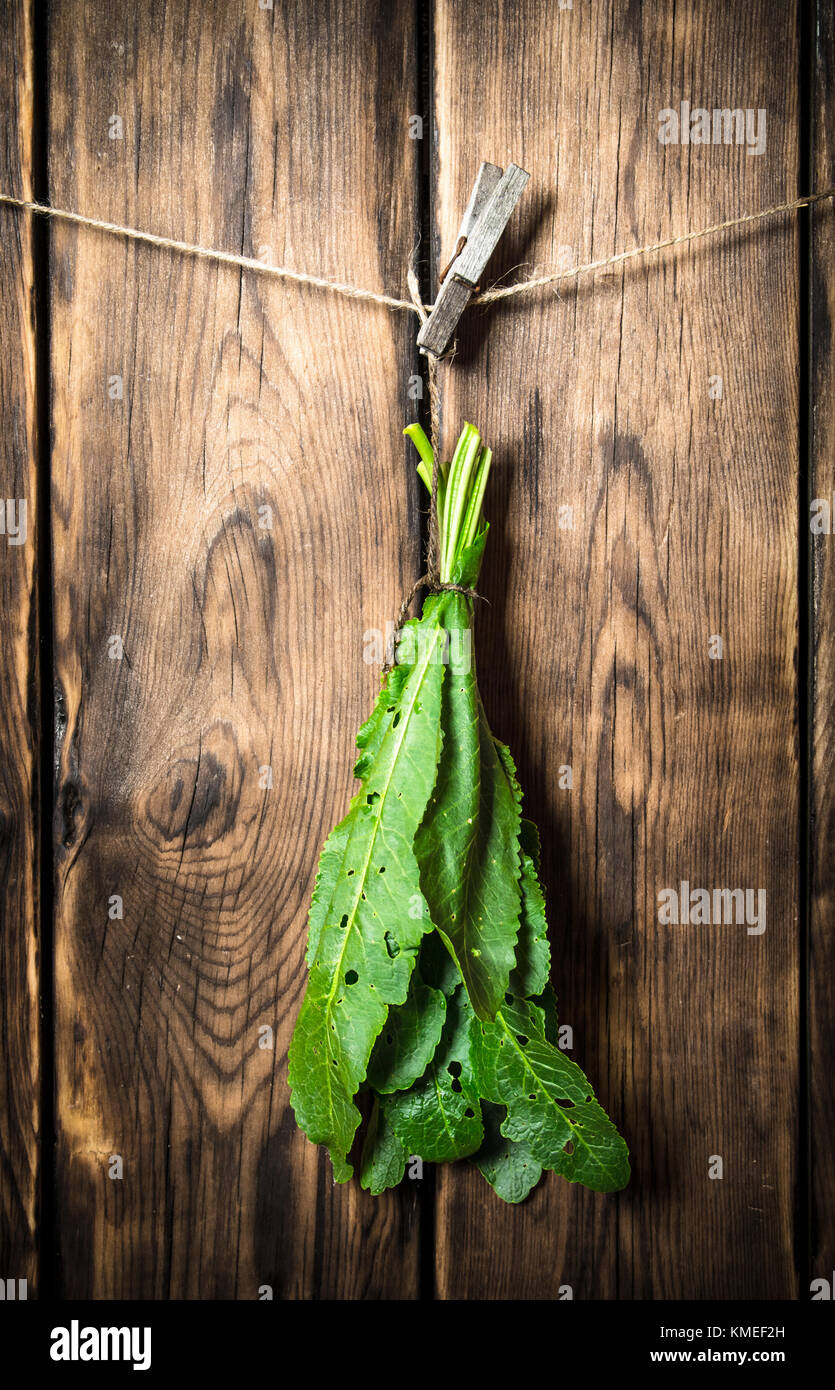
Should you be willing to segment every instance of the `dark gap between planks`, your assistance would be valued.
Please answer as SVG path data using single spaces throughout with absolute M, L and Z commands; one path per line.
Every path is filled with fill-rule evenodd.
M 808 217 L 798 217 L 798 346 L 799 370 L 798 453 L 798 636 L 797 669 L 798 811 L 799 983 L 798 1170 L 795 1212 L 795 1253 L 801 1297 L 811 1280 L 811 1179 L 809 984 L 811 911 L 810 849 L 811 771 L 813 717 L 810 707 L 812 684 L 812 614 L 810 505 L 813 470 L 811 422 L 814 342 L 812 330 L 813 305 L 812 226 L 814 211 L 810 209 Z M 812 188 L 815 132 L 815 28 L 820 0 L 801 0 L 798 9 L 799 28 L 798 115 L 798 185 Z
M 33 677 L 39 702 L 38 781 L 39 902 L 38 906 L 40 1027 L 40 1137 L 39 1224 L 36 1252 L 38 1276 L 37 1296 L 40 1300 L 56 1298 L 56 1288 L 55 1115 L 54 963 L 54 866 L 52 837 L 56 778 L 54 766 L 54 720 L 57 714 L 54 687 L 54 645 L 52 593 L 50 363 L 51 327 L 49 270 L 51 235 L 48 219 L 35 217 L 32 222 L 35 299 L 35 389 L 37 472 L 37 588 L 38 640 Z M 32 158 L 34 199 L 49 203 L 48 151 L 49 139 L 49 101 L 48 82 L 49 6 L 33 5 L 33 97 Z
M 425 304 L 432 301 L 433 251 L 435 224 L 433 200 L 434 92 L 432 78 L 434 9 L 433 0 L 416 0 L 415 39 L 418 112 L 424 118 L 423 139 L 420 143 L 420 171 L 417 215 L 420 232 L 417 271 L 421 298 Z M 436 1173 L 433 1165 L 426 1165 L 420 1189 L 419 1206 L 418 1281 L 418 1301 L 433 1301 L 436 1295 Z M 413 371 L 422 377 L 424 391 L 418 418 L 431 435 L 427 361 L 417 349 L 416 334 L 412 349 L 414 361 Z M 420 506 L 420 562 L 428 542 L 428 513 Z

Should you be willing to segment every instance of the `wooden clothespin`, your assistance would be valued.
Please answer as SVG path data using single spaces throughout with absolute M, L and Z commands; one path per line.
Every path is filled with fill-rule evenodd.
M 461 225 L 454 256 L 442 275 L 440 289 L 431 313 L 422 326 L 417 339 L 420 352 L 438 357 L 445 353 L 465 307 L 479 286 L 479 281 L 529 178 L 529 174 L 511 162 L 504 173 L 500 167 L 484 162 L 480 167 Z

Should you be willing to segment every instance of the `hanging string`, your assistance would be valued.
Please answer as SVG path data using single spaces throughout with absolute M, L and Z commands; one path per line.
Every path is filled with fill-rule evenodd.
M 353 299 L 374 303 L 394 311 L 415 312 L 423 324 L 430 312 L 421 299 L 417 277 L 411 259 L 407 274 L 410 302 L 339 281 L 270 264 L 253 258 L 165 237 L 125 225 L 88 217 L 75 212 L 0 192 L 0 203 L 26 212 L 217 263 L 231 265 L 264 276 L 305 285 Z M 533 277 L 509 286 L 498 286 L 473 294 L 469 305 L 485 305 L 528 293 L 708 237 L 816 204 L 835 196 L 835 186 L 822 191 L 638 247 L 547 275 Z M 417 591 L 425 586 L 432 592 L 450 590 L 476 597 L 474 591 L 457 585 L 441 583 L 438 563 L 439 525 L 437 501 L 440 448 L 440 397 L 438 379 L 438 358 L 427 356 L 431 438 L 433 461 L 426 573 L 417 579 L 401 605 L 395 629 L 395 640 Z M 388 659 L 383 668 L 384 677 L 392 666 Z
M 806 196 L 762 210 L 722 221 L 696 231 L 688 232 L 647 245 L 628 250 L 597 261 L 588 262 L 574 268 L 529 279 L 507 287 L 494 287 L 474 296 L 474 302 L 486 304 L 590 273 L 648 255 L 770 218 L 780 214 L 811 206 L 835 196 L 835 188 L 831 187 L 819 193 Z
M 170 250 L 185 255 L 245 269 L 253 273 L 306 285 L 335 293 L 348 298 L 376 303 L 394 310 L 412 311 L 413 306 L 410 302 L 312 274 L 275 266 L 248 256 L 223 251 L 158 235 L 128 226 L 89 217 L 57 207 L 19 198 L 0 192 L 0 203 L 57 221 L 69 223 L 136 242 Z
M 394 628 L 393 648 L 388 652 L 381 673 L 385 677 L 395 664 L 395 651 L 398 635 L 405 621 L 412 602 L 419 589 L 425 587 L 431 592 L 453 591 L 472 597 L 477 597 L 475 590 L 457 584 L 441 582 L 438 558 L 440 530 L 438 512 L 438 476 L 440 453 L 440 394 L 438 377 L 439 359 L 427 353 L 428 383 L 430 410 L 430 441 L 433 453 L 426 572 L 415 581 L 401 604 Z M 421 300 L 418 278 L 415 270 L 413 252 L 407 271 L 407 281 L 413 305 L 422 323 L 428 318 L 428 310 Z
M 440 454 L 440 396 L 438 378 L 438 358 L 427 353 L 429 403 L 430 407 L 430 438 L 433 454 L 433 463 L 431 483 L 430 516 L 427 556 L 427 579 L 433 587 L 439 579 L 438 559 L 439 541 L 439 525 L 437 503 L 438 479 L 438 469 Z M 418 279 L 415 268 L 413 252 L 407 271 L 407 282 L 413 305 L 422 323 L 428 319 L 428 311 L 421 298 Z
M 128 226 L 85 216 L 78 213 L 0 192 L 0 204 L 38 215 L 202 259 L 245 269 L 259 275 L 306 285 L 353 299 L 374 303 L 395 311 L 418 312 L 415 302 L 371 291 L 343 282 L 270 264 L 256 259 L 158 235 Z M 495 287 L 473 294 L 470 305 L 483 305 L 524 294 L 668 249 L 822 202 L 835 196 L 835 186 L 820 192 L 769 207 L 763 210 L 728 219 L 698 230 L 688 232 L 547 275 L 534 277 L 509 286 Z

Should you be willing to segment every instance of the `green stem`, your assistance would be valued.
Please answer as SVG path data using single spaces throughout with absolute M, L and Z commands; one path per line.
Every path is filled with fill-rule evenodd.
M 439 513 L 440 530 L 442 539 L 441 548 L 441 561 L 442 567 L 444 558 L 449 526 L 449 512 L 454 488 L 459 474 L 464 442 L 467 430 L 472 427 L 466 426 L 461 434 L 455 447 L 450 465 L 445 507 L 443 513 Z
M 411 439 L 419 453 L 417 471 L 431 498 L 432 488 L 432 475 L 434 463 L 434 452 L 422 426 L 416 422 L 404 428 L 403 433 Z M 442 461 L 438 467 L 437 490 L 437 512 L 439 520 L 439 534 L 444 533 L 442 520 L 446 504 L 446 487 L 448 468 Z
M 456 561 L 467 547 L 473 544 L 482 520 L 481 510 L 492 459 L 492 450 L 485 446 L 480 450 L 469 500 L 455 557 Z
M 473 469 L 478 455 L 481 441 L 479 432 L 471 425 L 467 423 L 461 433 L 451 466 L 446 501 L 441 573 L 442 582 L 448 582 L 458 545 L 461 522 L 465 512 Z
M 437 471 L 437 497 L 438 539 L 441 583 L 449 583 L 465 550 L 473 544 L 483 524 L 482 505 L 492 460 L 492 451 L 481 443 L 481 436 L 475 427 L 465 422 L 449 465 L 440 462 Z M 434 455 L 432 446 L 421 425 L 415 421 L 403 431 L 414 443 L 419 455 L 417 471 L 431 496 Z
M 428 467 L 430 478 L 434 459 L 434 454 L 430 442 L 419 422 L 415 422 L 405 428 L 403 433 L 411 439 L 417 449 L 420 458 Z

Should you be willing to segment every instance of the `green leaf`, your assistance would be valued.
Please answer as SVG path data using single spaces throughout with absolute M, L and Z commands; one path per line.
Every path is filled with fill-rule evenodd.
M 550 965 L 550 949 L 547 937 L 548 927 L 544 895 L 539 878 L 540 856 L 538 831 L 533 822 L 523 819 L 521 823 L 520 844 L 522 908 L 516 952 L 516 963 L 509 982 L 511 992 L 522 997 L 536 996 L 544 990 L 548 981 Z
M 382 1094 L 407 1089 L 425 1071 L 439 1043 L 446 1015 L 446 999 L 444 993 L 425 984 L 416 968 L 412 975 L 406 1002 L 391 1008 L 386 1022 L 378 1038 L 371 1056 L 367 1077 L 374 1090 Z
M 471 544 L 466 546 L 456 557 L 451 571 L 450 582 L 469 588 L 473 587 L 477 582 L 489 529 L 489 523 L 484 523 Z
M 381 703 L 362 733 L 376 753 L 359 793 L 353 798 L 339 866 L 329 857 L 323 876 L 332 891 L 317 896 L 316 951 L 289 1052 L 289 1078 L 297 1121 L 313 1142 L 328 1144 L 336 1181 L 346 1181 L 353 1172 L 346 1159 L 361 1115 L 352 1100 L 365 1076 L 372 1047 L 386 1019 L 389 1005 L 404 1002 L 420 939 L 430 923 L 424 909 L 418 867 L 411 847 L 433 786 L 440 748 L 440 702 L 444 667 L 440 659 L 445 633 L 432 618 L 423 627 L 413 666 L 397 682 L 399 696 L 395 703 Z
M 508 1203 L 518 1203 L 525 1199 L 541 1177 L 542 1168 L 526 1145 L 507 1138 L 501 1133 L 501 1125 L 506 1113 L 505 1107 L 485 1101 L 482 1105 L 484 1129 L 484 1142 L 472 1160 L 487 1181 L 501 1198 Z
M 375 1196 L 398 1184 L 404 1176 L 407 1157 L 406 1152 L 390 1125 L 384 1108 L 379 1101 L 375 1098 L 364 1141 L 360 1167 L 360 1178 L 361 1186 Z
M 544 1014 L 544 1035 L 547 1041 L 556 1047 L 559 1040 L 559 1032 L 557 999 L 552 985 L 548 983 L 545 988 L 533 1001 L 541 1008 Z
M 476 1020 L 473 1025 L 472 1054 L 476 1084 L 483 1098 L 508 1107 L 501 1131 L 507 1138 L 526 1144 L 537 1161 L 568 1179 L 598 1191 L 619 1191 L 629 1180 L 628 1147 L 595 1098 L 590 1084 L 579 1067 L 545 1039 L 543 1010 L 530 1002 L 509 996 L 493 1023 Z
M 439 990 L 448 998 L 452 995 L 461 983 L 461 974 L 443 939 L 438 932 L 433 930 L 426 933 L 421 945 L 419 963 L 421 975 L 426 983 Z
M 313 964 L 318 950 L 321 933 L 338 875 L 351 826 L 350 812 L 331 832 L 321 852 L 309 913 L 308 928 L 308 944 L 306 957 L 308 968 Z
M 428 1161 L 439 1162 L 463 1158 L 475 1152 L 482 1142 L 483 1130 L 479 1097 L 473 1081 L 470 1060 L 470 1024 L 473 1014 L 464 989 L 461 985 L 448 1003 L 446 1020 L 440 1044 L 424 1075 L 407 1091 L 397 1092 L 381 1099 L 389 1120 L 404 1148 Z
M 444 736 L 435 789 L 414 843 L 421 872 L 421 884 L 435 928 L 442 934 L 460 970 L 475 1012 L 482 1018 L 493 1018 L 506 990 L 514 963 L 521 902 L 519 883 L 521 867 L 518 845 L 520 821 L 520 792 L 491 735 L 478 693 L 472 659 L 469 600 L 455 592 L 446 592 L 438 602 L 438 614 L 451 635 L 449 649 L 450 665 L 442 693 L 441 717 Z
M 353 769 L 354 777 L 363 782 L 372 769 L 414 664 L 413 660 L 408 664 L 396 665 L 385 676 L 372 713 L 361 726 L 355 738 L 360 754 Z M 419 625 L 413 621 L 405 625 L 406 631 L 411 632 Z

